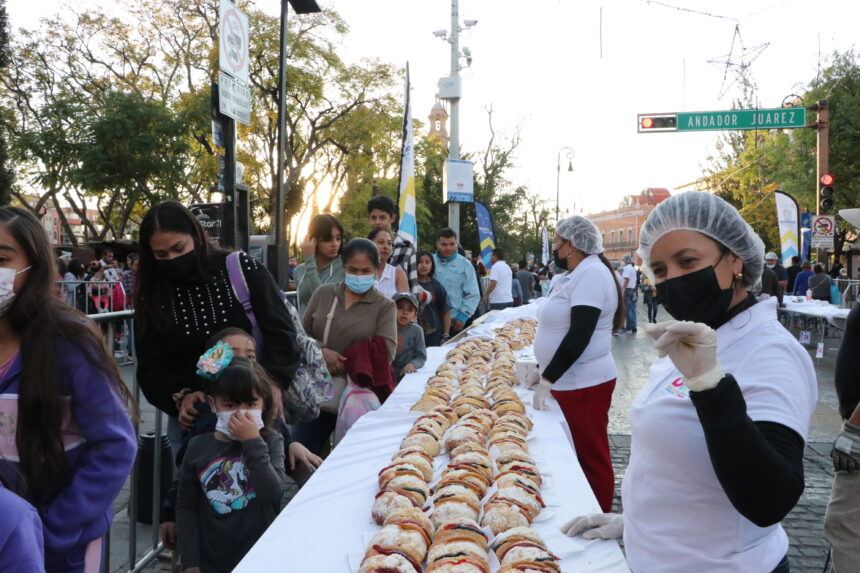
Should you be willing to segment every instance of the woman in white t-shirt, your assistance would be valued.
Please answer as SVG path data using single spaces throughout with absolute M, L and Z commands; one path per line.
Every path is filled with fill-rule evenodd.
M 550 293 L 540 307 L 534 349 L 542 374 L 532 402 L 536 409 L 546 409 L 546 399 L 550 392 L 558 402 L 569 426 L 580 465 L 603 511 L 610 511 L 614 495 L 614 475 L 607 436 L 608 413 L 616 380 L 616 367 L 611 351 L 613 330 L 620 328 L 624 318 L 622 291 L 609 262 L 603 255 L 602 235 L 596 226 L 583 216 L 572 216 L 557 222 L 552 248 L 555 265 L 565 272 L 554 279 Z
M 628 562 L 634 572 L 788 572 L 788 538 L 779 523 L 794 506 L 803 490 L 803 444 L 817 399 L 816 377 L 809 354 L 776 319 L 776 299 L 758 302 L 750 292 L 760 280 L 765 246 L 732 205 L 709 193 L 689 192 L 666 199 L 650 214 L 641 231 L 639 255 L 664 307 L 676 319 L 647 327 L 660 356 L 649 370 L 649 379 L 632 404 L 630 420 L 632 438 L 631 453 L 622 488 L 623 516 L 600 514 L 577 517 L 562 528 L 569 536 L 582 532 L 586 539 L 623 536 Z
M 368 237 L 377 247 L 380 255 L 380 263 L 376 270 L 376 280 L 375 287 L 391 299 L 396 293 L 409 291 L 408 280 L 405 273 L 402 268 L 391 265 L 387 263 L 393 250 L 393 233 L 384 228 L 379 227 L 372 230 Z

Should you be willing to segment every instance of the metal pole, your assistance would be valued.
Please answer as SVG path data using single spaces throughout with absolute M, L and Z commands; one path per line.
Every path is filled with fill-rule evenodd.
M 285 68 L 288 14 L 288 0 L 281 0 L 278 82 L 278 129 L 276 199 L 274 220 L 275 228 L 275 245 L 283 245 L 285 228 L 284 219 L 285 195 L 284 183 L 285 156 L 285 136 L 286 108 L 285 104 L 286 94 L 286 72 Z
M 451 31 L 450 35 L 451 53 L 451 75 L 454 79 L 459 77 L 459 34 L 460 30 L 459 23 L 458 0 L 451 0 Z M 451 126 L 449 142 L 449 159 L 459 159 L 459 98 L 450 99 L 450 116 Z M 460 203 L 452 201 L 448 203 L 448 211 L 449 227 L 456 233 L 459 241 L 460 233 Z
M 828 172 L 829 166 L 829 113 L 827 99 L 817 101 L 817 140 L 817 168 L 815 188 L 816 190 L 816 215 L 820 215 L 820 208 L 821 199 L 820 195 L 821 183 L 821 177 Z M 822 252 L 822 248 L 816 248 L 816 259 L 819 264 L 822 264 L 821 256 Z

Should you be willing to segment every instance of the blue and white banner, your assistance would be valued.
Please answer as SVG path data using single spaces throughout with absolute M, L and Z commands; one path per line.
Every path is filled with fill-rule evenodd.
M 398 233 L 413 244 L 417 245 L 418 233 L 417 229 L 416 208 L 415 173 L 414 166 L 413 125 L 411 111 L 409 65 L 407 61 L 406 70 L 406 76 L 404 114 L 401 156 L 401 164 L 399 184 L 399 220 Z
M 489 211 L 486 206 L 479 202 L 475 201 L 475 206 L 481 256 L 482 261 L 488 269 L 491 265 L 491 257 L 492 251 L 495 247 L 495 240 L 492 219 Z
M 781 260 L 785 266 L 791 265 L 791 257 L 799 255 L 800 245 L 800 217 L 798 205 L 795 199 L 789 195 L 781 191 L 776 191 L 774 194 L 776 202 L 778 228 L 781 242 Z

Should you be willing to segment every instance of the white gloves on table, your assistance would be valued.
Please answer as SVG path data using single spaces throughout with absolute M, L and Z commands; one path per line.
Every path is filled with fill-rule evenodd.
M 725 375 L 721 365 L 716 356 L 717 346 L 717 336 L 715 331 L 705 324 L 693 322 L 670 320 L 647 326 L 646 331 L 655 341 L 655 346 L 660 357 L 668 355 L 676 367 L 684 377 L 686 386 L 693 391 L 702 391 L 715 387 Z
M 532 406 L 536 410 L 547 410 L 546 400 L 550 393 L 552 386 L 550 382 L 544 379 L 540 379 L 539 384 L 535 387 Z
M 596 513 L 579 516 L 567 522 L 560 528 L 561 532 L 568 536 L 572 537 L 582 532 L 582 538 L 589 540 L 596 539 L 617 539 L 623 537 L 623 518 L 621 514 L 607 513 Z

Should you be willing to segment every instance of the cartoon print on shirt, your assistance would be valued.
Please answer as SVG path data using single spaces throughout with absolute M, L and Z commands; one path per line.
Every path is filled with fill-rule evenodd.
M 243 509 L 256 497 L 253 487 L 249 482 L 244 463 L 240 458 L 231 458 L 223 457 L 214 460 L 198 475 L 206 496 L 215 511 L 219 514 L 226 514 Z
M 666 387 L 666 391 L 680 398 L 689 398 L 689 394 L 690 390 L 686 385 L 682 376 L 674 380 L 668 385 Z

